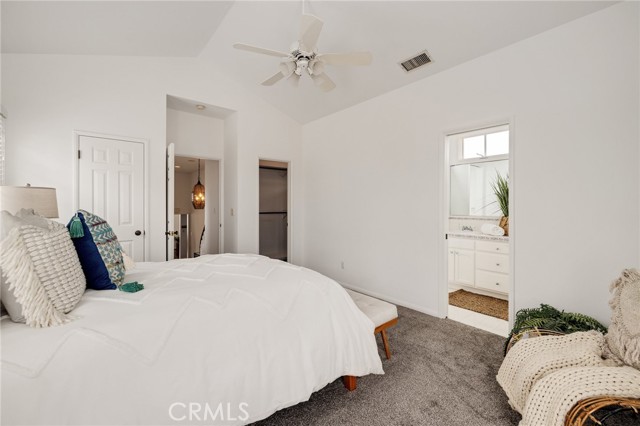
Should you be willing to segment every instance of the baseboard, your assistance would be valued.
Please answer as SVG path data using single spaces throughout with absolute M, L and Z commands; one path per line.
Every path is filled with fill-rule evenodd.
M 426 314 L 432 316 L 439 318 L 444 318 L 435 311 L 415 304 L 391 297 L 387 295 L 375 292 L 355 286 L 349 283 L 339 282 L 342 286 L 351 290 L 376 298 L 401 306 Z

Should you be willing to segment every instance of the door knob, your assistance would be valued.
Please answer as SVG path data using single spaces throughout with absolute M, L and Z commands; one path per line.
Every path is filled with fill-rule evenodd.
M 133 233 L 137 236 L 139 236 L 143 233 L 139 230 L 137 230 Z

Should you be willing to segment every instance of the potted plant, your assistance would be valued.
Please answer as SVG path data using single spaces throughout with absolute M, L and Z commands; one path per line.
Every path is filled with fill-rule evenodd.
M 505 236 L 509 236 L 509 189 L 508 176 L 502 176 L 498 171 L 496 174 L 496 178 L 491 184 L 492 189 L 496 197 L 503 216 L 501 217 L 499 225 L 505 232 Z
M 523 338 L 545 335 L 567 334 L 582 331 L 596 330 L 604 334 L 607 332 L 607 328 L 599 322 L 593 318 L 584 314 L 561 311 L 547 304 L 541 304 L 539 308 L 530 308 L 522 309 L 517 312 L 513 327 L 505 344 L 505 354 L 509 348 L 519 340 Z

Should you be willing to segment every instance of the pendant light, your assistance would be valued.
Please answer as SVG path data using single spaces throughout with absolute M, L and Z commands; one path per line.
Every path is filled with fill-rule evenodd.
M 192 191 L 192 204 L 195 209 L 203 209 L 205 205 L 205 187 L 201 184 L 200 179 L 200 159 L 198 159 L 198 180 Z

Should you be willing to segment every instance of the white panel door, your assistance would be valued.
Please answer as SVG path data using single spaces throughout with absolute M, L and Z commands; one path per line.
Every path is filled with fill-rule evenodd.
M 175 256 L 175 237 L 176 235 L 174 217 L 175 211 L 175 144 L 171 143 L 167 145 L 166 170 L 166 208 L 167 206 L 166 217 L 167 225 L 165 234 L 166 238 L 166 260 L 173 260 Z
M 136 261 L 145 261 L 144 242 L 145 234 L 144 211 L 145 190 L 144 173 L 144 144 L 139 142 L 80 135 L 78 141 L 79 154 L 78 163 L 78 207 L 101 217 L 109 223 L 126 253 Z

